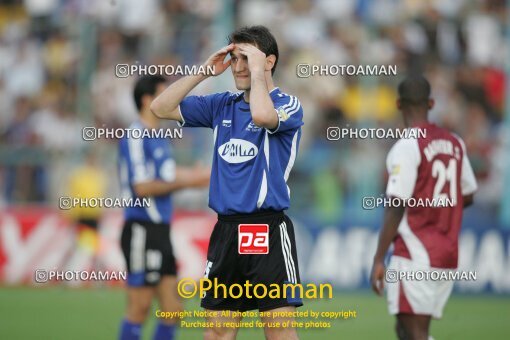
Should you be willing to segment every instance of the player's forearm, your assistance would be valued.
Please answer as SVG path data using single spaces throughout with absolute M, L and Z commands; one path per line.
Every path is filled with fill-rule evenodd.
M 250 107 L 253 123 L 258 126 L 270 129 L 275 129 L 278 125 L 278 117 L 275 111 L 273 103 L 269 94 L 264 74 L 261 71 L 261 74 L 252 74 L 251 88 L 250 93 Z
M 181 118 L 178 107 L 182 100 L 188 95 L 191 90 L 208 77 L 207 75 L 194 75 L 190 76 L 187 76 L 173 83 L 155 99 L 153 101 L 150 106 L 150 110 L 158 117 L 164 119 L 168 119 L 180 121 Z
M 391 207 L 386 209 L 385 212 L 383 226 L 380 233 L 379 237 L 378 246 L 374 257 L 374 261 L 378 262 L 378 261 L 382 262 L 391 244 L 396 236 L 398 231 L 398 227 L 402 218 L 404 214 L 405 208 L 401 207 Z
M 187 188 L 198 188 L 207 186 L 209 184 L 210 170 L 205 168 L 201 169 L 187 168 L 180 167 L 176 169 L 176 175 L 174 181 L 170 182 L 160 180 L 156 180 L 135 184 L 134 187 L 135 194 L 139 197 L 160 196 L 169 194 L 173 192 Z
M 463 196 L 463 208 L 469 207 L 469 206 L 473 204 L 474 200 L 474 195 L 472 194 L 467 195 Z
M 210 176 L 211 171 L 209 167 L 197 167 L 193 168 L 189 167 L 178 167 L 176 170 L 176 178 L 174 182 L 178 185 L 182 187 L 189 188 L 198 188 L 207 186 L 209 184 Z
M 136 184 L 133 187 L 134 193 L 135 191 L 136 196 L 141 197 L 160 196 L 167 195 L 173 191 L 178 190 L 183 188 L 182 184 L 175 182 L 168 182 L 160 180 L 155 180 Z

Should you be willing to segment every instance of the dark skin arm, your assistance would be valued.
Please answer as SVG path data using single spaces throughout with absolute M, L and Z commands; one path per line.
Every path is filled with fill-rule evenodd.
M 473 204 L 474 200 L 474 195 L 472 194 L 467 195 L 463 196 L 463 207 L 465 208 Z
M 374 257 L 373 265 L 371 275 L 371 282 L 372 288 L 378 295 L 382 295 L 384 287 L 384 277 L 385 273 L 384 258 L 390 246 L 397 234 L 398 227 L 405 211 L 403 204 L 399 204 L 398 207 L 389 207 L 385 210 L 383 226 L 380 233 L 378 245 L 376 253 Z

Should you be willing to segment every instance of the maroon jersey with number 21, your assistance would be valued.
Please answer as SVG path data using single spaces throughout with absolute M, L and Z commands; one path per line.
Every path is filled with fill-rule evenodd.
M 406 210 L 398 228 L 398 234 L 394 240 L 394 255 L 410 259 L 423 266 L 438 268 L 456 268 L 458 264 L 458 238 L 461 226 L 463 206 L 463 196 L 473 193 L 477 187 L 476 181 L 466 153 L 465 145 L 460 137 L 431 123 L 427 123 L 413 127 L 422 130 L 425 137 L 419 132 L 418 138 L 401 139 L 396 142 L 387 156 L 387 166 L 389 177 L 386 192 L 387 197 L 396 197 L 406 201 Z

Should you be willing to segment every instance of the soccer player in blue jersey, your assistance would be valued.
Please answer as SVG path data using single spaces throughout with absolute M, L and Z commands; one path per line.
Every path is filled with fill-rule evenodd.
M 224 92 L 203 96 L 188 95 L 191 90 L 209 76 L 203 75 L 192 75 L 176 81 L 152 102 L 151 109 L 160 118 L 176 120 L 185 127 L 206 127 L 213 130 L 214 142 L 214 153 L 210 186 L 209 205 L 219 216 L 210 239 L 205 274 L 209 279 L 227 285 L 249 283 L 253 285 L 264 284 L 269 290 L 271 284 L 300 283 L 293 223 L 284 213 L 290 202 L 290 190 L 286 183 L 295 161 L 300 141 L 303 112 L 298 98 L 281 92 L 274 84 L 272 77 L 278 61 L 279 54 L 276 40 L 266 27 L 260 26 L 238 29 L 229 36 L 229 45 L 210 56 L 203 66 L 214 66 L 216 76 L 222 73 L 230 66 L 239 93 Z M 303 305 L 300 296 L 254 298 L 246 296 L 237 299 L 214 297 L 211 291 L 202 298 L 201 306 L 208 310 L 221 310 L 244 311 L 255 309 L 262 311 L 294 312 L 296 307 Z M 235 339 L 238 330 L 231 327 L 214 327 L 205 330 L 205 339 Z M 264 328 L 267 339 L 298 339 L 294 328 Z M 240 224 L 268 224 L 268 230 L 261 229 L 247 237 Z M 240 317 L 211 317 L 208 321 L 238 322 Z M 293 321 L 288 317 L 264 317 L 262 321 L 267 323 L 272 322 Z M 258 238 L 258 242 L 249 242 Z
M 143 197 L 150 198 L 150 206 L 146 207 L 137 206 L 126 208 L 124 212 L 125 221 L 121 238 L 121 245 L 128 269 L 127 290 L 127 308 L 125 318 L 122 322 L 119 339 L 124 340 L 140 339 L 141 329 L 150 309 L 153 297 L 157 296 L 161 311 L 175 312 L 182 308 L 177 294 L 176 265 L 170 238 L 170 224 L 172 213 L 171 193 L 184 188 L 205 186 L 209 183 L 210 169 L 203 167 L 185 168 L 177 167 L 172 155 L 171 146 L 168 139 L 146 137 L 138 139 L 124 137 L 119 144 L 119 172 L 123 197 L 130 198 Z M 130 129 L 159 129 L 159 119 L 153 115 L 149 108 L 153 99 L 166 88 L 165 79 L 160 76 L 143 76 L 136 82 L 133 96 L 141 118 L 130 125 Z M 174 330 L 176 319 L 162 319 L 157 326 L 154 335 L 154 339 L 173 339 Z

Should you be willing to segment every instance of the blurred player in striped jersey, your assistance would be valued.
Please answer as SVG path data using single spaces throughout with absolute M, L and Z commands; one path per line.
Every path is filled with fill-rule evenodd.
M 157 296 L 161 311 L 174 312 L 182 309 L 177 292 L 176 274 L 177 270 L 170 237 L 170 223 L 173 211 L 171 193 L 179 189 L 208 186 L 210 169 L 202 167 L 186 168 L 177 167 L 172 155 L 171 146 L 168 139 L 146 137 L 137 139 L 124 137 L 119 144 L 119 172 L 123 197 L 150 197 L 150 207 L 127 207 L 124 213 L 125 221 L 122 233 L 121 244 L 128 270 L 127 291 L 128 298 L 126 314 L 121 326 L 120 340 L 134 340 L 140 338 L 141 329 L 150 309 L 153 297 Z M 134 99 L 141 118 L 131 124 L 130 129 L 159 129 L 159 120 L 149 109 L 151 101 L 166 88 L 164 78 L 160 76 L 144 76 L 137 81 L 134 91 Z M 159 320 L 154 335 L 154 340 L 173 339 L 176 320 L 172 319 Z
M 209 200 L 209 205 L 219 216 L 210 239 L 205 274 L 211 281 L 215 279 L 226 286 L 249 283 L 253 285 L 262 284 L 269 288 L 270 284 L 300 283 L 293 223 L 283 212 L 290 206 L 290 190 L 286 183 L 296 158 L 300 140 L 303 112 L 299 100 L 295 97 L 284 93 L 274 85 L 272 77 L 278 61 L 279 54 L 276 40 L 266 27 L 259 26 L 241 28 L 230 35 L 228 45 L 209 57 L 204 66 L 214 66 L 216 75 L 221 74 L 230 66 L 239 93 L 224 92 L 203 96 L 188 96 L 190 91 L 208 77 L 203 75 L 188 76 L 174 83 L 152 103 L 151 108 L 159 117 L 178 121 L 184 127 L 206 127 L 212 129 L 214 138 L 214 151 Z M 255 309 L 262 311 L 275 311 L 289 314 L 302 304 L 300 296 L 250 298 L 247 294 L 238 298 L 213 296 L 209 291 L 202 299 L 201 306 L 208 310 L 245 311 Z M 215 327 L 205 330 L 205 339 L 235 339 L 237 328 Z M 298 339 L 294 328 L 273 328 L 265 327 L 265 334 L 268 339 Z M 210 317 L 211 322 L 239 322 L 241 317 Z M 263 317 L 264 323 L 291 321 L 291 317 L 283 316 L 279 318 Z M 256 224 L 260 226 L 250 227 L 242 224 Z
M 463 140 L 458 136 L 428 121 L 428 111 L 433 108 L 434 102 L 430 97 L 430 85 L 423 76 L 413 76 L 405 79 L 398 87 L 399 98 L 397 105 L 402 114 L 406 127 L 423 129 L 427 135 L 423 138 L 401 139 L 394 144 L 387 157 L 387 168 L 389 176 L 386 192 L 387 197 L 401 201 L 393 207 L 387 207 L 372 270 L 372 287 L 377 294 L 382 295 L 385 276 L 384 258 L 389 247 L 393 243 L 394 251 L 387 269 L 400 278 L 403 273 L 411 274 L 401 280 L 393 278 L 387 282 L 387 295 L 389 312 L 397 317 L 396 331 L 399 339 L 428 339 L 431 318 L 441 319 L 443 309 L 453 288 L 454 281 L 431 281 L 414 279 L 411 273 L 419 271 L 444 271 L 455 270 L 458 265 L 458 239 L 462 220 L 463 208 L 472 204 L 477 185 L 466 151 Z M 438 205 L 407 207 L 403 207 L 405 201 L 410 199 L 443 203 Z

